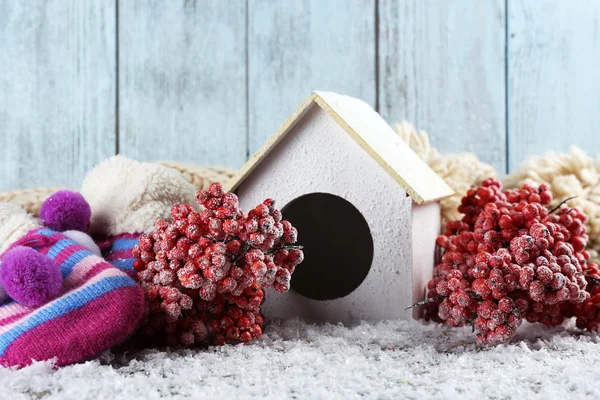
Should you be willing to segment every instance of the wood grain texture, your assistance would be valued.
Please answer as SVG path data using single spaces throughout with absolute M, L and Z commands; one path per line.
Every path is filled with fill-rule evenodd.
M 96 0 L 5 1 L 0 2 L 0 172 L 0 191 L 38 185 L 45 186 L 52 185 L 78 187 L 85 172 L 102 159 L 115 153 L 115 83 L 116 69 L 115 40 L 115 2 Z
M 245 162 L 247 150 L 246 129 L 245 20 L 245 3 L 238 0 L 153 0 L 121 1 L 119 3 L 119 136 L 120 153 L 142 160 L 171 159 L 202 164 L 217 164 L 239 167 Z
M 576 144 L 595 157 L 600 151 L 600 2 L 593 0 L 578 0 L 566 2 L 514 0 L 509 3 L 509 50 L 508 54 L 509 98 L 509 121 L 510 165 L 513 170 L 525 159 L 532 155 L 540 155 L 549 150 L 568 151 L 569 145 Z
M 391 123 L 405 119 L 428 132 L 433 146 L 444 152 L 472 151 L 502 172 L 506 170 L 505 104 L 505 0 L 482 1 L 478 0 L 459 0 L 451 2 L 432 0 L 380 0 L 379 13 L 379 89 L 380 113 Z
M 249 137 L 250 155 L 257 151 L 265 142 L 313 90 L 330 90 L 360 98 L 374 106 L 376 101 L 375 64 L 375 0 L 320 0 L 290 1 L 248 0 L 248 9 Z

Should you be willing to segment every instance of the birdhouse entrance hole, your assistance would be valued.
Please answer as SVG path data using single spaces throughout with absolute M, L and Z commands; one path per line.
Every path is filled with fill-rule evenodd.
M 298 293 L 313 300 L 331 300 L 346 296 L 359 287 L 369 273 L 373 257 L 373 241 L 368 223 L 358 209 L 345 199 L 335 195 L 324 193 L 310 193 L 302 196 L 288 203 L 282 210 L 283 218 L 291 222 L 298 230 L 298 243 L 304 247 L 305 260 L 296 269 L 292 277 L 291 288 Z

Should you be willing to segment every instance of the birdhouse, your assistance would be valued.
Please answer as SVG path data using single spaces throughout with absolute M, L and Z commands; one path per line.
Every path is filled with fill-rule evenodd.
M 440 229 L 440 211 L 439 200 L 453 193 L 452 189 L 420 159 L 374 109 L 359 99 L 328 92 L 313 92 L 242 169 L 229 185 L 228 189 L 237 193 L 242 209 L 249 209 L 267 196 L 275 199 L 283 214 L 298 230 L 298 243 L 304 247 L 305 259 L 297 268 L 292 277 L 290 292 L 283 294 L 269 292 L 262 308 L 266 316 L 286 318 L 298 316 L 307 320 L 352 323 L 362 320 L 373 321 L 402 318 L 418 317 L 418 310 L 406 310 L 407 306 L 424 299 L 426 283 L 430 279 L 435 260 L 435 241 Z

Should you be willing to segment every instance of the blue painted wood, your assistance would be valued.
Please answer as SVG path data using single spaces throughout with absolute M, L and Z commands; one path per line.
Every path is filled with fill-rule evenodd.
M 542 154 L 549 150 L 568 151 L 569 144 L 576 144 L 595 156 L 600 150 L 600 2 L 593 0 L 559 1 L 542 1 L 512 0 L 509 5 L 509 38 L 508 47 L 510 168 L 514 169 L 528 156 Z
M 380 112 L 390 123 L 406 119 L 429 133 L 432 145 L 444 152 L 471 151 L 500 171 L 504 171 L 506 167 L 505 114 L 505 7 L 504 0 L 483 1 L 477 0 L 459 0 L 451 2 L 432 0 L 380 0 L 379 45 L 379 84 Z
M 569 144 L 577 144 L 593 155 L 600 151 L 600 73 L 600 3 L 594 0 L 554 1 L 510 0 L 506 11 L 504 1 L 457 0 L 451 3 L 432 0 L 308 0 L 304 1 L 234 0 L 119 0 L 118 43 L 119 73 L 117 78 L 117 13 L 115 1 L 87 0 L 51 0 L 44 2 L 0 1 L 0 190 L 39 185 L 65 185 L 77 187 L 86 170 L 117 151 L 143 160 L 166 159 L 239 167 L 256 151 L 306 95 L 315 89 L 333 90 L 359 97 L 376 106 L 390 123 L 406 119 L 429 132 L 434 146 L 443 151 L 473 151 L 503 172 L 507 162 L 513 170 L 527 156 L 551 150 L 566 151 Z
M 90 0 L 53 0 L 49 1 L 0 1 L 0 191 L 33 186 L 48 186 L 63 185 L 78 187 L 85 172 L 103 159 L 115 153 L 115 83 L 116 79 L 115 30 L 115 3 L 110 1 Z
M 375 0 L 323 0 L 290 1 L 248 0 L 249 110 L 249 146 L 251 154 L 257 151 L 304 99 L 315 89 L 336 91 L 361 98 L 372 105 L 376 103 L 375 50 Z
M 120 0 L 119 6 L 119 148 L 121 153 L 138 159 L 149 160 L 166 159 L 203 164 L 217 164 L 239 167 L 245 162 L 247 150 L 246 130 L 245 21 L 246 15 L 245 2 L 236 0 L 208 0 L 196 1 L 180 0 L 126 1 Z

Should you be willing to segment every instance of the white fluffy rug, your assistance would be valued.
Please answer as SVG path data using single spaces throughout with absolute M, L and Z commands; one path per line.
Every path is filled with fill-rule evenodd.
M 0 398 L 14 400 L 23 398 L 92 399 L 118 398 L 129 399 L 185 398 L 228 399 L 296 398 L 301 399 L 361 398 L 374 399 L 531 399 L 600 398 L 600 341 L 597 335 L 579 334 L 572 328 L 560 328 L 550 332 L 540 327 L 527 326 L 511 344 L 485 349 L 477 349 L 468 329 L 457 330 L 410 322 L 397 321 L 346 328 L 339 326 L 313 326 L 294 320 L 268 327 L 262 340 L 251 345 L 229 346 L 200 351 L 161 352 L 157 351 L 120 355 L 106 353 L 98 360 L 56 370 L 48 363 L 39 363 L 20 371 L 0 370 Z

